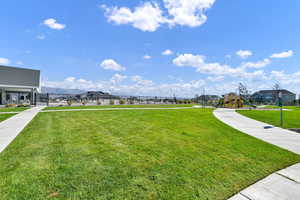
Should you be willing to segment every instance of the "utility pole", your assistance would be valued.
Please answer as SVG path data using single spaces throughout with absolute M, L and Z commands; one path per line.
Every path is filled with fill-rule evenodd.
M 279 102 L 280 110 L 280 125 L 282 128 L 283 124 L 283 107 L 282 96 L 282 92 L 279 92 L 279 96 L 278 94 L 279 98 Z
M 203 99 L 202 103 L 202 107 L 205 108 L 205 103 L 206 105 L 205 99 L 206 101 L 205 92 L 205 88 L 203 88 L 203 98 L 201 99 Z

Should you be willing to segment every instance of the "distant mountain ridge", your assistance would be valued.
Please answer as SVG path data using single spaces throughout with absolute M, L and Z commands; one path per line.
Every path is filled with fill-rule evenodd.
M 78 89 L 72 89 L 56 88 L 46 87 L 42 87 L 42 93 L 60 94 L 81 94 L 86 92 L 86 91 Z

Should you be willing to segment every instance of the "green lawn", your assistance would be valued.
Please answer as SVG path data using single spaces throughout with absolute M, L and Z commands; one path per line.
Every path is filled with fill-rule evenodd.
M 1 122 L 13 116 L 15 114 L 0 114 L 0 122 Z
M 74 200 L 85 199 L 93 200 L 108 199 L 163 199 L 167 200 L 178 199 L 224 200 L 244 188 L 275 171 L 293 164 L 300 162 L 300 156 L 261 141 L 239 132 L 220 122 L 212 114 L 212 110 L 194 109 L 187 110 L 138 110 L 71 112 L 40 113 L 6 150 L 0 154 L 0 198 L 11 200 L 37 200 L 52 199 L 61 200 L 70 199 Z
M 29 109 L 28 107 L 6 107 L 8 108 L 4 107 L 6 108 L 0 108 L 0 113 L 3 112 L 19 112 Z
M 143 105 L 104 105 L 86 106 L 72 106 L 54 107 L 48 107 L 43 110 L 55 110 L 72 109 L 93 109 L 110 108 L 161 108 L 178 107 L 191 107 L 197 104 L 147 104 Z
M 258 110 L 239 110 L 237 112 L 250 118 L 260 121 L 276 126 L 280 126 L 280 111 L 272 111 L 266 110 L 268 111 Z M 284 121 L 283 128 L 300 128 L 300 109 L 296 109 L 292 111 L 283 111 L 283 117 Z
M 300 107 L 296 106 L 283 106 L 284 109 L 291 109 L 296 110 L 300 110 Z M 269 106 L 264 107 L 267 108 L 273 108 L 278 109 L 281 107 L 277 106 L 267 105 Z

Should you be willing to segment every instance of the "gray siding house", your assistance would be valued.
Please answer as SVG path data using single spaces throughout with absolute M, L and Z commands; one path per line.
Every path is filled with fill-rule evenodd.
M 296 94 L 284 89 L 280 89 L 282 90 L 263 90 L 256 92 L 252 95 L 252 99 L 254 102 L 268 104 L 273 104 L 278 103 L 278 99 L 280 91 L 282 94 L 282 99 L 283 103 L 290 103 L 296 100 Z
M 36 70 L 20 68 L 4 66 L 0 66 L 0 105 L 11 104 L 31 104 L 31 105 L 35 104 L 36 98 L 36 94 L 40 92 L 40 71 Z

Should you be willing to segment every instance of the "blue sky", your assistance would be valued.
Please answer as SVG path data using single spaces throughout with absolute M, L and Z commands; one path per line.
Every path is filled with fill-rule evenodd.
M 46 86 L 54 87 L 102 90 L 121 94 L 170 96 L 174 93 L 181 96 L 193 96 L 202 92 L 204 87 L 208 93 L 222 94 L 231 91 L 235 91 L 239 82 L 246 84 L 252 91 L 271 88 L 274 83 L 278 82 L 285 88 L 300 94 L 300 44 L 300 23 L 299 19 L 300 7 L 300 1 L 291 0 L 281 1 L 269 1 L 253 0 L 249 1 L 225 0 L 158 0 L 154 1 L 144 0 L 62 0 L 30 0 L 24 1 L 6 0 L 1 3 L 0 22 L 0 64 L 38 69 L 42 70 L 42 83 Z

